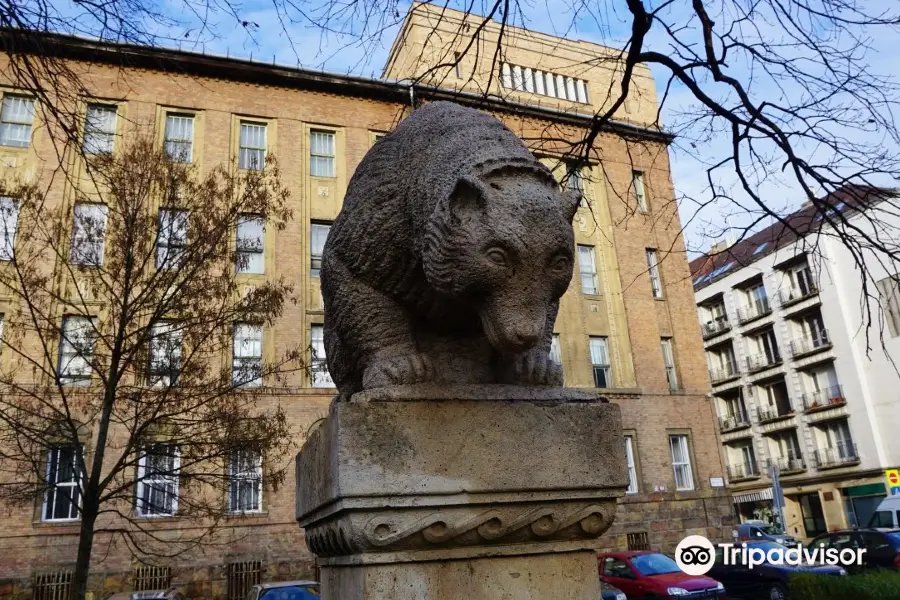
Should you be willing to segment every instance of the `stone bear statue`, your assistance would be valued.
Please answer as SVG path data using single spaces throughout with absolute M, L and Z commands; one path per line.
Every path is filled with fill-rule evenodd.
M 562 385 L 562 370 L 548 357 L 559 301 L 573 277 L 574 240 L 571 222 L 581 200 L 580 193 L 562 191 L 549 169 L 539 162 L 516 135 L 491 115 L 449 102 L 433 102 L 414 111 L 396 130 L 377 142 L 360 163 L 349 184 L 343 206 L 327 237 L 320 274 L 325 313 L 324 339 L 328 368 L 340 393 L 347 396 L 358 391 L 392 385 L 430 382 Z

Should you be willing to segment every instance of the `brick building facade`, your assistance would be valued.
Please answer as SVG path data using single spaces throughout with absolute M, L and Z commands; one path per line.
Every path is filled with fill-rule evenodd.
M 137 128 L 154 128 L 162 145 L 167 114 L 193 118 L 193 160 L 201 171 L 236 159 L 242 123 L 265 126 L 265 150 L 277 156 L 285 184 L 292 190 L 293 219 L 284 231 L 266 231 L 266 274 L 247 277 L 284 277 L 297 283 L 298 303 L 287 306 L 278 326 L 264 332 L 263 352 L 275 356 L 289 345 L 316 346 L 323 313 L 316 268 L 317 250 L 338 210 L 352 171 L 376 140 L 409 112 L 411 102 L 451 99 L 492 110 L 562 175 L 565 144 L 548 144 L 547 139 L 580 140 L 617 74 L 613 64 L 571 67 L 587 55 L 609 55 L 608 48 L 511 29 L 504 36 L 506 63 L 491 65 L 463 56 L 459 78 L 445 68 L 424 77 L 410 56 L 434 58 L 448 49 L 427 47 L 425 32 L 434 25 L 425 5 L 416 5 L 395 44 L 383 80 L 338 76 L 241 60 L 156 49 L 116 46 L 60 37 L 42 48 L 69 61 L 93 96 L 85 101 L 115 108 L 117 145 Z M 555 351 L 570 387 L 597 388 L 622 407 L 633 486 L 622 502 L 612 529 L 600 540 L 604 547 L 671 549 L 687 532 L 730 539 L 731 503 L 720 484 L 723 470 L 713 413 L 707 395 L 709 383 L 668 163 L 668 137 L 650 125 L 657 109 L 650 71 L 639 70 L 638 91 L 597 139 L 597 150 L 568 185 L 582 185 L 587 201 L 574 220 L 580 260 L 557 319 Z M 260 569 L 265 580 L 313 575 L 313 562 L 293 515 L 293 479 L 291 475 L 280 490 L 264 498 L 262 513 L 228 519 L 223 535 L 233 540 L 178 559 L 157 572 L 193 597 L 226 597 L 228 568 Z M 0 596 L 23 590 L 42 573 L 63 573 L 74 564 L 78 528 L 70 523 L 43 522 L 37 506 L 0 506 Z M 279 402 L 289 416 L 299 446 L 311 424 L 325 416 L 332 393 L 325 374 L 297 374 L 271 393 L 270 402 Z M 95 591 L 129 589 L 148 573 L 122 544 L 101 534 L 95 543 L 92 579 Z M 34 178 L 53 171 L 51 141 L 37 111 L 26 147 L 0 146 L 0 176 Z M 484 104 L 471 91 L 491 72 L 497 100 Z M 50 190 L 57 203 L 71 197 L 62 182 Z M 4 97 L 24 94 L 8 81 L 0 89 Z M 496 23 L 483 28 L 483 36 L 498 36 Z M 447 23 L 465 16 L 446 10 Z M 167 521 L 177 530 L 178 516 Z M 552 80 L 555 96 L 547 95 Z

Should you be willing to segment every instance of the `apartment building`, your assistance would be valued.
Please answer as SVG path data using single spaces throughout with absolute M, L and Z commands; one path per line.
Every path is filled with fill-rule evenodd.
M 271 388 L 271 401 L 281 403 L 300 443 L 309 427 L 325 415 L 334 390 L 324 364 L 323 309 L 318 276 L 323 245 L 354 169 L 367 151 L 418 103 L 447 98 L 492 111 L 514 130 L 560 175 L 561 184 L 582 188 L 586 199 L 574 222 L 578 262 L 571 287 L 563 298 L 554 332 L 553 357 L 562 364 L 568 386 L 598 389 L 622 407 L 630 484 L 611 531 L 599 541 L 606 548 L 673 548 L 686 533 L 701 533 L 713 538 L 730 537 L 731 505 L 723 486 L 723 466 L 708 394 L 709 382 L 694 311 L 692 290 L 669 171 L 667 148 L 670 138 L 651 124 L 657 108 L 650 71 L 639 67 L 640 93 L 601 134 L 597 151 L 587 163 L 565 164 L 562 148 L 545 143 L 546 139 L 581 140 L 616 74 L 613 63 L 592 67 L 586 57 L 611 54 L 610 49 L 508 27 L 502 36 L 504 63 L 492 64 L 490 56 L 463 55 L 458 74 L 453 66 L 422 77 L 423 61 L 460 51 L 466 37 L 425 35 L 436 27 L 454 31 L 476 18 L 445 9 L 439 23 L 429 5 L 415 5 L 393 47 L 383 80 L 337 75 L 229 58 L 60 37 L 41 42 L 41 51 L 68 61 L 94 96 L 85 99 L 85 142 L 115 151 L 137 126 L 155 130 L 161 150 L 176 151 L 203 171 L 221 163 L 243 169 L 270 152 L 278 158 L 284 184 L 292 191 L 294 217 L 284 230 L 267 229 L 247 278 L 284 277 L 296 283 L 298 302 L 287 306 L 277 327 L 240 331 L 251 354 L 231 360 L 253 360 L 256 355 L 275 356 L 298 342 L 314 351 L 312 373 L 291 373 L 283 386 Z M 232 541 L 150 569 L 103 533 L 96 539 L 91 584 L 98 590 L 180 584 L 193 597 L 237 598 L 248 580 L 312 576 L 313 559 L 293 518 L 293 475 L 275 494 L 248 497 L 256 510 L 237 513 L 224 524 Z M 54 508 L 5 506 L 0 543 L 0 583 L 12 588 L 64 581 L 74 562 L 78 506 Z M 30 95 L 8 82 L 0 88 L 0 176 L 34 178 L 54 171 L 52 142 Z M 59 477 L 67 457 L 50 455 L 48 496 L 73 478 Z M 51 187 L 51 202 L 71 202 L 70 180 Z M 258 237 L 260 224 L 248 220 L 235 239 Z M 499 23 L 480 28 L 486 42 L 499 40 Z M 163 523 L 177 533 L 178 516 L 175 508 Z M 475 93 L 482 85 L 497 99 L 485 101 Z
M 809 203 L 785 219 L 729 247 L 722 246 L 691 263 L 697 305 L 718 420 L 722 454 L 737 515 L 743 520 L 759 517 L 759 511 L 772 508 L 771 466 L 777 466 L 785 498 L 785 525 L 794 536 L 809 538 L 831 529 L 866 525 L 879 501 L 886 495 L 883 470 L 900 464 L 900 446 L 896 434 L 900 416 L 896 362 L 900 355 L 897 294 L 897 266 L 869 248 L 863 238 L 872 234 L 889 248 L 897 245 L 896 197 L 887 191 L 849 186 L 826 197 L 831 222 L 826 222 Z M 834 234 L 841 229 L 861 242 L 853 251 Z M 856 260 L 867 266 L 865 279 Z M 883 345 L 879 323 L 885 324 Z M 865 282 L 871 303 L 866 305 Z

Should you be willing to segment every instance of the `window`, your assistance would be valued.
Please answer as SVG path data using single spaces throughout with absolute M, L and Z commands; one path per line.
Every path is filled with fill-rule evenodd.
M 18 203 L 15 199 L 8 197 L 0 196 L 0 260 L 12 260 L 14 256 L 14 246 L 17 229 L 18 213 L 19 208 Z
M 36 573 L 32 576 L 32 600 L 67 600 L 71 594 L 74 571 L 70 570 L 58 570 L 56 571 Z
M 102 264 L 104 255 L 106 223 L 107 221 L 107 206 L 99 204 L 77 203 L 74 208 L 72 239 L 70 251 L 70 263 L 78 265 L 93 266 L 98 266 Z
M 42 521 L 62 521 L 75 520 L 79 518 L 81 482 L 79 459 L 81 448 L 75 445 L 53 446 L 48 453 L 46 472 L 46 490 L 44 496 L 42 515 Z
M 138 516 L 144 517 L 157 516 L 172 516 L 177 512 L 179 480 L 180 451 L 177 445 L 160 443 L 152 445 L 145 449 L 138 462 L 136 510 Z
M 83 145 L 83 151 L 87 154 L 108 154 L 113 152 L 116 128 L 116 107 L 111 105 L 89 104 L 87 108 Z
M 590 354 L 593 371 L 595 387 L 602 388 L 607 388 L 612 387 L 611 369 L 609 360 L 608 341 L 606 337 L 600 337 L 590 336 L 589 343 Z
M 649 212 L 649 208 L 646 193 L 644 179 L 644 173 L 640 171 L 633 171 L 632 183 L 638 210 L 645 213 Z
M 235 325 L 234 332 L 232 366 L 233 384 L 237 386 L 252 387 L 258 387 L 262 385 L 262 326 L 240 323 Z
M 152 324 L 149 345 L 148 384 L 153 387 L 169 387 L 177 383 L 181 363 L 183 331 L 177 329 L 174 323 L 165 321 Z
M 266 154 L 266 124 L 243 122 L 243 120 L 240 124 L 239 155 L 239 167 L 243 169 L 260 170 L 264 169 Z
M 156 260 L 156 268 L 171 268 L 180 266 L 187 240 L 188 226 L 188 210 L 160 209 L 158 219 L 157 251 Z
M 310 251 L 311 259 L 311 275 L 318 276 L 321 268 L 324 247 L 330 228 L 331 224 L 319 223 L 311 223 L 310 240 L 311 247 Z
M 328 388 L 335 387 L 327 367 L 323 327 L 322 325 L 311 325 L 311 367 L 312 387 Z
M 262 458 L 259 453 L 246 450 L 242 450 L 232 454 L 229 461 L 229 511 L 237 513 L 258 512 L 262 510 Z
M 260 584 L 262 579 L 263 567 L 262 561 L 257 560 L 252 561 L 234 562 L 226 564 L 227 592 L 227 600 L 246 600 L 248 594 L 252 586 Z
M 190 115 L 176 114 L 168 114 L 166 118 L 164 138 L 164 149 L 167 155 L 174 161 L 188 163 L 192 162 L 192 155 L 194 132 L 194 117 Z
M 627 464 L 629 483 L 625 494 L 636 494 L 639 490 L 637 477 L 636 464 L 634 459 L 633 442 L 633 437 L 628 435 L 624 436 L 625 444 L 626 464 Z
M 816 289 L 811 270 L 808 264 L 804 263 L 791 270 L 790 274 L 790 278 L 793 288 L 803 297 L 813 294 Z
M 553 334 L 551 339 L 550 356 L 551 361 L 558 365 L 562 366 L 562 360 L 561 355 L 559 334 Z
M 876 286 L 879 292 L 880 298 L 880 304 L 883 311 L 885 320 L 891 337 L 897 337 L 900 333 L 900 277 L 893 275 L 877 282 Z
M 0 108 L 0 145 L 18 147 L 29 147 L 31 134 L 34 116 L 34 99 L 10 95 L 4 95 L 2 102 L 2 108 Z
M 236 239 L 237 259 L 237 270 L 241 273 L 261 274 L 265 272 L 264 248 L 265 230 L 265 222 L 263 218 L 255 215 L 244 214 L 239 216 L 237 223 Z
M 60 383 L 64 385 L 89 385 L 92 373 L 92 361 L 96 336 L 95 324 L 92 318 L 79 316 L 65 316 L 63 322 L 59 358 L 58 375 Z
M 335 135 L 333 132 L 321 131 L 310 131 L 310 174 L 314 177 L 322 177 L 331 178 L 335 177 Z
M 582 292 L 587 295 L 596 295 L 599 293 L 595 259 L 594 247 L 586 245 L 577 245 L 578 255 L 579 269 L 581 281 Z
M 500 79 L 502 87 L 514 90 L 530 92 L 552 97 L 564 99 L 585 104 L 589 103 L 588 94 L 588 83 L 584 80 L 502 62 Z
M 674 356 L 673 341 L 671 337 L 663 337 L 661 340 L 661 345 L 665 369 L 669 390 L 673 392 L 678 390 L 678 384 Z
M 651 285 L 652 295 L 655 298 L 662 298 L 663 294 L 659 266 L 658 256 L 656 250 L 652 249 L 646 249 L 646 256 Z
M 694 489 L 694 485 L 689 450 L 688 439 L 688 435 L 670 435 L 669 437 L 676 488 L 679 491 L 688 491 Z
M 454 61 L 455 75 L 457 79 L 461 79 L 461 73 L 460 66 L 461 56 L 459 52 L 454 52 Z
M 565 189 L 583 192 L 584 190 L 584 180 L 582 167 L 573 162 L 568 162 L 566 165 L 566 170 Z

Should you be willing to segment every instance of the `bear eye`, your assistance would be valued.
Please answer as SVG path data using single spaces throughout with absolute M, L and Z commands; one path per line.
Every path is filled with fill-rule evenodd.
M 563 273 L 567 272 L 571 270 L 571 265 L 570 261 L 568 257 L 563 255 L 558 255 L 557 257 L 553 258 L 550 264 L 550 268 L 553 272 L 558 273 Z
M 494 264 L 501 267 L 507 267 L 509 263 L 508 255 L 502 248 L 494 247 L 487 250 L 485 256 Z

